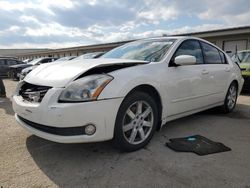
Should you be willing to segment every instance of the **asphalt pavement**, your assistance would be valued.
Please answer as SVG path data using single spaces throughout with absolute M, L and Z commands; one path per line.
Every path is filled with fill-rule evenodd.
M 221 113 L 216 110 L 212 110 L 197 114 L 168 123 L 161 131 L 156 133 L 148 146 L 138 151 L 131 153 L 122 153 L 113 148 L 110 142 L 83 144 L 60 144 L 45 140 L 32 135 L 19 126 L 14 119 L 14 113 L 11 106 L 11 95 L 15 88 L 17 82 L 8 80 L 4 80 L 7 92 L 8 99 L 0 99 L 0 187 L 84 187 L 99 187 L 103 188 L 120 187 L 128 188 L 141 187 L 162 187 L 166 188 L 173 187 L 195 187 L 199 188 L 204 187 L 237 187 L 250 188 L 250 95 L 244 94 L 239 97 L 237 106 L 235 112 L 226 115 Z M 193 153 L 181 153 L 173 151 L 165 146 L 168 139 L 172 138 L 196 135 L 197 133 L 215 141 L 221 142 L 232 149 L 232 151 L 204 156 L 199 156 Z

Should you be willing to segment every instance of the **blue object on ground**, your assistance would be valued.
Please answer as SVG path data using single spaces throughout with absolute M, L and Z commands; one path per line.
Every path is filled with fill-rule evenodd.
M 191 141 L 195 141 L 197 139 L 193 137 L 190 137 L 186 140 Z

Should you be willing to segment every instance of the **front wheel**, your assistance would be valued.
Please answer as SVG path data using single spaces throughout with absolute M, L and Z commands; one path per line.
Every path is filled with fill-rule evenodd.
M 148 144 L 152 137 L 156 129 L 158 121 L 158 112 L 156 103 L 153 98 L 149 95 L 143 92 L 136 91 L 131 94 L 125 98 L 119 109 L 116 120 L 114 135 L 114 142 L 115 146 L 121 150 L 126 151 L 134 151 L 139 149 L 143 147 Z
M 224 106 L 223 104 L 222 108 L 225 113 L 229 113 L 233 111 L 236 105 L 238 94 L 238 88 L 236 83 L 234 82 L 232 82 L 228 90 L 226 97 L 224 101 Z

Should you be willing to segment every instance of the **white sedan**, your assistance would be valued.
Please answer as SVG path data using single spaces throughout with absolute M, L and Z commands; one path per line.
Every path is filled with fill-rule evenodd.
M 156 130 L 169 121 L 208 109 L 219 106 L 227 113 L 233 111 L 244 81 L 239 68 L 223 51 L 216 46 L 201 39 L 190 37 L 161 37 L 135 41 L 114 49 L 98 59 L 84 59 L 46 65 L 41 65 L 29 74 L 18 85 L 13 98 L 13 106 L 17 122 L 31 133 L 48 140 L 63 143 L 80 143 L 104 141 L 113 139 L 115 146 L 126 151 L 133 151 L 144 147 L 150 140 Z

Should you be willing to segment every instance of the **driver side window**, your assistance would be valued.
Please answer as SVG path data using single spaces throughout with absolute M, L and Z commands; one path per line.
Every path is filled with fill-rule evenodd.
M 202 51 L 200 45 L 201 44 L 197 41 L 195 40 L 186 40 L 188 41 L 184 41 L 179 47 L 175 53 L 174 57 L 172 58 L 174 58 L 181 55 L 190 55 L 196 57 L 196 64 L 202 64 L 204 63 Z

